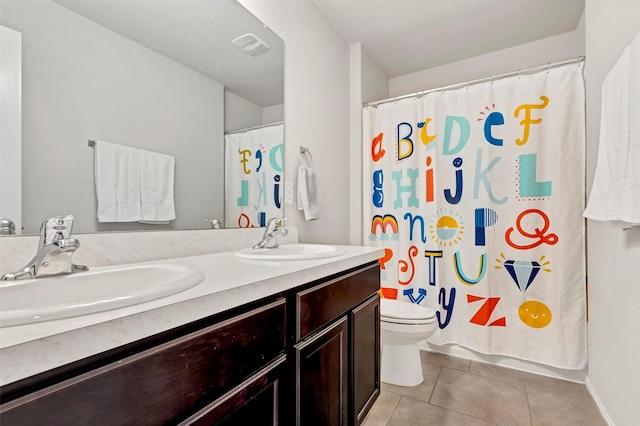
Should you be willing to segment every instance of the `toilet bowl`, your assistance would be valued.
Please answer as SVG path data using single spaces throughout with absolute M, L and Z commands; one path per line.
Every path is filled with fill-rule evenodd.
M 381 299 L 380 317 L 381 321 L 381 342 L 382 346 L 381 365 L 381 380 L 386 383 L 402 386 L 416 386 L 424 381 L 418 343 L 432 335 L 438 327 L 434 310 L 416 304 L 390 299 Z

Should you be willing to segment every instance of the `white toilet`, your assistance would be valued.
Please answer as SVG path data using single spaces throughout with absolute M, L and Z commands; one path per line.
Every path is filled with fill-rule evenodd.
M 381 366 L 381 381 L 400 386 L 414 386 L 423 382 L 422 368 L 418 343 L 432 335 L 438 328 L 435 311 L 429 308 L 412 303 L 383 298 L 381 302 L 380 314 L 381 320 L 381 341 L 382 345 Z

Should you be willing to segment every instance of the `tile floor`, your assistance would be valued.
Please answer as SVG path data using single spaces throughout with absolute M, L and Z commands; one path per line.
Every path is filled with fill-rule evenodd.
M 413 387 L 401 387 L 382 383 L 381 394 L 364 421 L 362 426 L 424 426 L 428 425 L 447 426 L 454 425 L 559 426 L 607 426 L 585 385 L 450 356 L 421 351 L 424 381 L 421 385 Z

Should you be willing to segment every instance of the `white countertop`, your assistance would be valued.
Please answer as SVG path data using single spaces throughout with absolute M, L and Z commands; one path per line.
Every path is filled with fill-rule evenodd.
M 198 285 L 183 292 L 156 300 L 132 306 L 80 317 L 11 327 L 0 328 L 0 386 L 79 360 L 248 303 L 378 259 L 385 253 L 381 248 L 350 246 L 339 246 L 347 252 L 340 256 L 314 260 L 276 261 L 248 260 L 237 258 L 233 252 L 226 252 L 140 263 L 136 265 L 163 263 L 189 264 L 199 268 L 205 273 L 205 280 Z M 91 270 L 113 269 L 113 267 L 99 267 Z

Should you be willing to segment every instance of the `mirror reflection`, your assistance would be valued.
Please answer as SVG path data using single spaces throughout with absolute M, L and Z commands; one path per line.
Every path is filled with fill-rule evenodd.
M 225 154 L 225 136 L 282 128 L 283 112 L 283 68 L 284 48 L 282 40 L 234 0 L 160 0 L 20 1 L 2 0 L 0 24 L 21 34 L 21 134 L 21 172 L 16 173 L 16 186 L 22 185 L 21 200 L 0 200 L 2 210 L 16 202 L 21 203 L 21 219 L 10 218 L 24 234 L 37 233 L 41 222 L 47 217 L 65 214 L 75 214 L 74 233 L 115 231 L 213 228 L 216 219 L 226 227 L 260 226 L 266 218 L 278 215 L 283 152 L 282 134 L 256 146 L 241 143 Z M 88 140 L 106 142 L 147 152 L 171 156 L 175 159 L 174 182 L 175 219 L 167 223 L 99 222 L 97 215 L 95 147 L 89 146 Z M 227 197 L 234 205 L 225 207 L 225 160 L 229 169 Z M 118 179 L 131 179 L 125 173 Z

